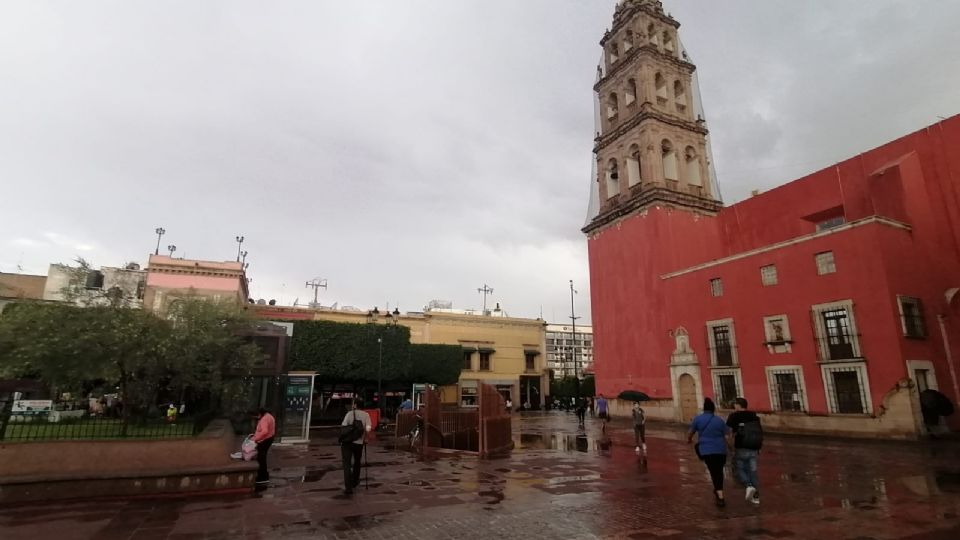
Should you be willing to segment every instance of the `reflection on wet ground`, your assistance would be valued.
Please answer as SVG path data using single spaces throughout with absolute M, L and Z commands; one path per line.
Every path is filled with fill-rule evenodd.
M 208 497 L 146 501 L 73 502 L 0 510 L 0 538 L 73 539 L 334 538 L 482 538 L 522 536 L 528 538 L 863 538 L 960 538 L 960 444 L 949 442 L 911 444 L 846 441 L 822 438 L 769 437 L 761 457 L 761 506 L 752 506 L 742 499 L 742 489 L 728 476 L 728 506 L 722 510 L 713 507 L 707 473 L 686 442 L 682 428 L 665 425 L 648 426 L 648 452 L 635 452 L 632 429 L 614 422 L 604 435 L 597 421 L 588 421 L 585 429 L 578 428 L 572 413 L 516 414 L 513 455 L 485 462 L 465 453 L 437 454 L 424 459 L 380 444 L 367 448 L 369 465 L 353 498 L 343 496 L 339 452 L 332 438 L 317 437 L 310 446 L 278 447 L 271 451 L 272 487 L 257 497 Z

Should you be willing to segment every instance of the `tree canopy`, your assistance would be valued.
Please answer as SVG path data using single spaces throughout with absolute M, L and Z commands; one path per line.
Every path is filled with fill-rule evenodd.
M 0 377 L 27 377 L 41 379 L 59 392 L 80 392 L 89 381 L 106 381 L 119 387 L 125 403 L 135 409 L 145 409 L 156 403 L 163 390 L 180 396 L 185 389 L 217 396 L 222 392 L 228 377 L 238 378 L 247 374 L 262 355 L 256 345 L 243 341 L 240 330 L 249 322 L 244 312 L 234 305 L 217 303 L 200 298 L 187 298 L 178 304 L 178 311 L 163 319 L 142 310 L 119 307 L 115 305 L 84 307 L 66 304 L 20 303 L 8 306 L 0 318 Z
M 410 330 L 404 326 L 345 323 L 329 321 L 303 321 L 295 323 L 289 358 L 290 370 L 312 370 L 317 372 L 319 380 L 326 382 L 349 383 L 364 383 L 378 380 L 443 384 L 452 384 L 458 380 L 462 363 L 462 349 L 456 345 L 410 344 Z

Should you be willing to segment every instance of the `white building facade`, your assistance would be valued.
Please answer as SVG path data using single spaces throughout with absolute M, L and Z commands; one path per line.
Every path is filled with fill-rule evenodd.
M 547 368 L 551 370 L 553 377 L 558 379 L 565 376 L 584 375 L 585 369 L 592 368 L 593 360 L 593 331 L 590 325 L 577 325 L 574 330 L 573 325 L 547 324 L 546 334 Z

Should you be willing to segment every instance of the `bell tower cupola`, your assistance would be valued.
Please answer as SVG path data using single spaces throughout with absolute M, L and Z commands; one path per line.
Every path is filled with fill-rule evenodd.
M 663 10 L 662 2 L 655 0 L 620 0 L 616 6 L 612 26 L 602 37 L 603 59 L 598 68 L 598 79 L 594 87 L 599 103 L 598 130 L 594 148 L 597 176 L 598 212 L 583 230 L 589 233 L 655 204 L 709 214 L 715 214 L 722 205 L 711 181 L 706 124 L 695 108 L 695 65 L 690 62 L 678 39 L 679 23 Z

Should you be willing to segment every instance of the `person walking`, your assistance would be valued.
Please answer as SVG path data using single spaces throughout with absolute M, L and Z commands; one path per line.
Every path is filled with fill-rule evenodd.
M 739 397 L 734 400 L 735 412 L 728 417 L 726 424 L 732 433 L 728 433 L 727 440 L 734 453 L 734 467 L 737 477 L 745 487 L 745 500 L 759 506 L 758 454 L 762 447 L 763 433 L 759 417 L 755 412 L 748 410 L 748 402 L 745 398 Z
M 695 433 L 697 437 L 697 442 L 694 448 L 698 456 L 707 466 L 712 481 L 715 499 L 715 504 L 719 507 L 725 507 L 723 487 L 723 473 L 727 458 L 726 449 L 727 451 L 726 437 L 728 429 L 722 418 L 715 416 L 715 403 L 709 398 L 705 398 L 703 406 L 703 413 L 693 419 L 688 434 L 688 443 L 692 443 Z
M 355 398 L 351 402 L 351 410 L 346 413 L 341 424 L 341 432 L 340 439 L 344 480 L 344 495 L 352 495 L 353 488 L 359 485 L 363 452 L 365 444 L 366 434 L 372 430 L 372 422 L 368 413 L 359 409 L 360 403 L 359 399 Z
M 635 402 L 632 411 L 635 439 L 636 451 L 641 452 L 641 446 L 644 453 L 647 449 L 645 442 L 645 413 L 639 402 Z
M 601 393 L 595 403 L 598 417 L 605 420 L 609 420 L 608 403 L 605 397 Z
M 275 419 L 266 408 L 262 408 L 250 414 L 256 418 L 256 428 L 252 438 L 256 444 L 258 468 L 255 487 L 256 491 L 261 491 L 266 488 L 269 483 L 269 475 L 267 463 L 267 458 L 268 452 L 273 442 L 275 434 Z
M 587 407 L 585 398 L 580 398 L 576 406 L 576 412 L 579 426 L 584 426 L 585 424 L 586 409 Z

